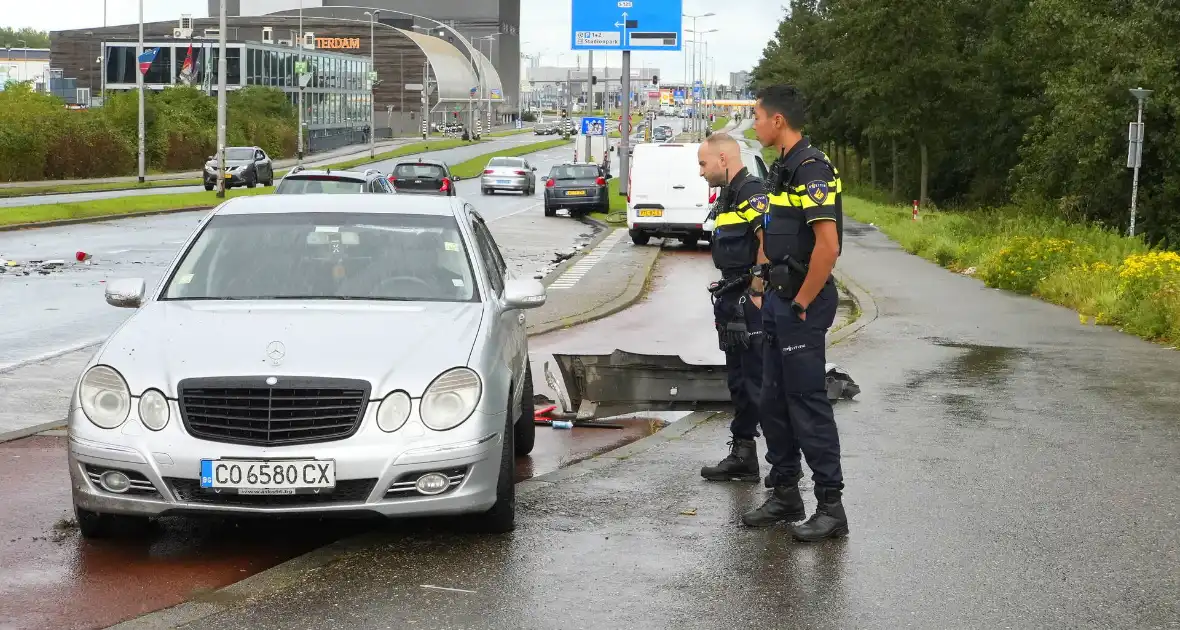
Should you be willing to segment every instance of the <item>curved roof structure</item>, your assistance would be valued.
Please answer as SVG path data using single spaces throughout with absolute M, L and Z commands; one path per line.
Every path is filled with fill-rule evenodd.
M 470 99 L 472 88 L 478 88 L 480 84 L 473 65 L 466 55 L 459 49 L 441 38 L 401 29 L 395 29 L 412 41 L 426 55 L 436 82 L 436 98 L 442 101 L 466 101 Z M 502 86 L 499 76 L 490 60 L 473 50 L 484 75 L 489 95 L 492 89 L 498 90 L 502 95 Z
M 474 50 L 473 53 L 478 61 L 477 66 L 481 68 L 485 78 L 485 85 L 487 92 L 485 96 L 496 100 L 496 93 L 501 101 L 503 98 L 503 87 L 499 76 L 491 61 L 487 57 L 477 50 Z

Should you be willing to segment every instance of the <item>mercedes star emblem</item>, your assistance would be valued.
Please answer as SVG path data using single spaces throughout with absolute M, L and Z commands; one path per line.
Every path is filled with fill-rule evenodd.
M 279 364 L 285 356 L 286 352 L 285 345 L 279 341 L 271 341 L 266 348 L 266 356 L 275 365 Z

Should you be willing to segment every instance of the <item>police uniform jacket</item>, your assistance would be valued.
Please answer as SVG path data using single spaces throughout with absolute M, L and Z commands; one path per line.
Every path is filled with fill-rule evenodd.
M 781 178 L 769 195 L 769 210 L 764 216 L 764 249 L 768 260 L 773 264 L 786 264 L 789 256 L 804 265 L 809 263 L 816 241 L 812 225 L 821 221 L 835 221 L 842 248 L 842 184 L 837 170 L 824 153 L 813 147 L 805 137 L 775 163 L 774 169 L 781 169 Z
M 763 180 L 751 175 L 744 166 L 729 184 L 727 198 L 717 200 L 722 205 L 714 220 L 714 232 L 711 247 L 714 264 L 727 278 L 748 273 L 756 263 L 759 245 L 757 233 L 762 227 L 762 218 L 770 203 Z

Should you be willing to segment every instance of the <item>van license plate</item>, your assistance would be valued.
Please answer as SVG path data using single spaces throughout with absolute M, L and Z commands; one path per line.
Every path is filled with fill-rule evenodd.
M 662 209 L 641 209 L 637 211 L 639 217 L 661 217 L 663 212 Z

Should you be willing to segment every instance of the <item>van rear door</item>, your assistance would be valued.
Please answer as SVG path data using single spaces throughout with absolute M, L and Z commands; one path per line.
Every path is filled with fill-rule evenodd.
M 649 229 L 654 233 L 681 233 L 703 230 L 710 208 L 713 193 L 700 175 L 697 157 L 698 144 L 669 143 L 665 144 L 646 143 L 636 147 L 632 169 L 631 197 L 628 216 L 629 224 Z

